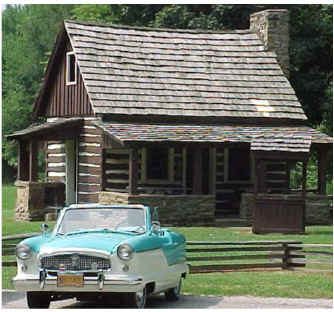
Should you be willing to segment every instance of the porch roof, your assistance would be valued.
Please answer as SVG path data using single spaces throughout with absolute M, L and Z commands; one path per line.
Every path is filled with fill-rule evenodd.
M 66 131 L 69 129 L 73 130 L 78 128 L 82 125 L 83 118 L 69 118 L 65 119 L 61 119 L 54 122 L 48 122 L 38 125 L 33 125 L 27 128 L 13 133 L 6 137 L 10 139 L 24 140 L 28 140 L 33 138 L 37 140 L 45 140 L 60 139 L 58 140 L 74 137 L 77 135 L 77 131 Z
M 325 143 L 329 144 L 333 142 L 332 138 L 316 130 L 309 127 L 301 126 L 295 127 L 239 126 L 198 125 L 170 124 L 140 124 L 118 123 L 99 123 L 99 127 L 114 139 L 124 145 L 130 145 L 136 143 L 154 142 L 159 143 L 167 142 L 200 143 L 250 143 L 251 150 L 274 151 L 301 152 L 309 152 L 311 143 Z

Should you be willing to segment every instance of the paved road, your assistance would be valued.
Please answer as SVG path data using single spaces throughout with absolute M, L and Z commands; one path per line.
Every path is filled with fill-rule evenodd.
M 176 302 L 169 302 L 164 299 L 164 296 L 155 296 L 148 299 L 147 308 L 158 308 L 162 309 L 167 308 L 176 308 L 180 309 L 193 308 L 253 308 L 264 308 L 268 309 L 273 308 L 286 308 L 290 309 L 311 308 L 309 309 L 333 308 L 333 301 L 326 299 L 298 299 L 276 298 L 265 298 L 246 296 L 234 296 L 230 297 L 220 296 L 215 296 L 193 295 L 185 294 Z M 50 307 L 55 309 L 64 308 L 117 308 L 117 306 L 110 305 L 100 302 L 79 302 L 74 299 L 69 299 L 67 300 L 52 302 Z M 14 309 L 21 308 L 27 308 L 25 294 L 12 291 L 3 291 L 2 296 L 2 308 Z

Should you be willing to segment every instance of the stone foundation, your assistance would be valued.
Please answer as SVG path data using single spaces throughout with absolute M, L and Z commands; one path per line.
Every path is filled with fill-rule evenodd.
M 99 192 L 99 203 L 108 205 L 113 204 L 141 204 L 158 208 L 159 217 L 160 221 L 163 226 L 207 226 L 215 224 L 215 197 L 211 195 L 165 195 L 149 194 L 131 195 L 123 193 L 109 192 Z
M 63 183 L 46 183 L 23 181 L 16 181 L 15 185 L 17 192 L 15 210 L 15 217 L 16 221 L 45 221 L 45 215 L 48 211 L 47 210 L 47 205 L 56 206 L 64 206 L 64 191 L 65 187 Z
M 332 200 L 329 196 L 325 195 L 307 194 L 306 200 L 305 211 L 305 225 L 325 225 L 332 224 Z M 243 193 L 242 195 L 240 207 L 240 218 L 252 221 L 252 212 L 255 205 L 255 197 L 253 193 Z
M 252 223 L 253 219 L 253 210 L 255 206 L 255 198 L 253 193 L 242 193 L 241 196 L 240 209 L 240 213 L 239 215 L 241 219 L 250 220 Z
M 313 194 L 315 195 L 308 195 L 306 202 L 306 224 L 323 225 L 327 225 L 332 224 L 333 220 L 332 209 L 333 209 L 332 204 L 332 197 L 330 198 L 326 195 L 319 195 Z

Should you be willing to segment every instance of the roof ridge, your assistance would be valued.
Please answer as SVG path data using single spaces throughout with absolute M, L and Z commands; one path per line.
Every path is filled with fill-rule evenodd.
M 119 24 L 105 23 L 94 22 L 84 21 L 65 19 L 63 23 L 70 23 L 89 26 L 94 26 L 110 28 L 123 29 L 152 31 L 165 32 L 189 33 L 196 34 L 251 34 L 255 33 L 248 29 L 232 30 L 217 30 L 195 29 L 184 29 L 162 28 L 149 27 L 139 26 L 132 26 Z

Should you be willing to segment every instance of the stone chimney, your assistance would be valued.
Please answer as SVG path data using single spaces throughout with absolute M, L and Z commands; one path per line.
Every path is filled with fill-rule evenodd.
M 277 55 L 279 63 L 286 77 L 289 78 L 289 11 L 285 9 L 270 9 L 258 12 L 257 12 L 250 15 L 250 31 L 257 33 L 259 37 L 264 44 L 266 50 L 270 51 L 274 51 Z

